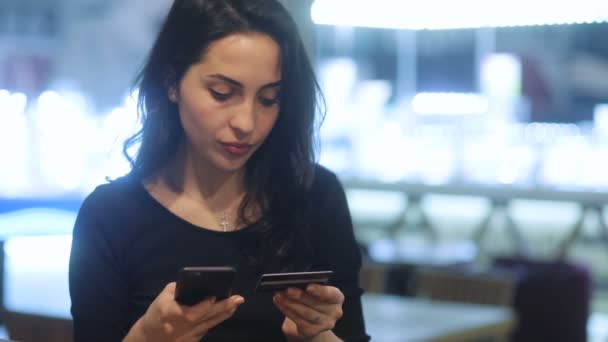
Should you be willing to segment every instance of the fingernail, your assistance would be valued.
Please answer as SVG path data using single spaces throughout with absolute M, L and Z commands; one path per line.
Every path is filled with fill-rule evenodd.
M 244 298 L 242 297 L 238 297 L 234 299 L 233 302 L 236 305 L 240 305 L 244 303 Z
M 309 285 L 307 289 L 308 292 L 313 293 L 317 292 L 318 288 L 316 285 Z
M 289 288 L 287 291 L 287 295 L 289 298 L 296 299 L 299 297 L 299 291 L 297 289 L 293 288 Z
M 277 303 L 281 302 L 282 299 L 281 296 L 282 298 L 281 294 L 276 294 L 273 298 L 274 302 Z

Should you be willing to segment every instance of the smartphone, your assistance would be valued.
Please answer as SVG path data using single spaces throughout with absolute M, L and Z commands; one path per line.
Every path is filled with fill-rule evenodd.
M 281 291 L 291 287 L 305 289 L 307 285 L 312 283 L 324 285 L 328 283 L 333 273 L 332 271 L 315 271 L 313 272 L 304 272 L 282 273 L 263 274 L 259 280 L 256 288 L 256 292 L 272 292 Z
M 175 296 L 175 300 L 182 305 L 194 305 L 207 298 L 214 297 L 218 300 L 226 299 L 231 296 L 233 284 L 236 272 L 235 267 L 226 266 L 221 267 L 185 267 L 179 270 L 178 278 L 176 286 Z

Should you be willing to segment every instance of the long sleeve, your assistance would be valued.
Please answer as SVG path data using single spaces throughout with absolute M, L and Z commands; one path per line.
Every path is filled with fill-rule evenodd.
M 323 177 L 319 200 L 321 204 L 321 221 L 323 226 L 323 240 L 319 242 L 323 247 L 321 252 L 329 266 L 334 272 L 332 284 L 340 289 L 346 297 L 343 306 L 344 315 L 337 323 L 333 331 L 339 337 L 346 341 L 369 341 L 369 337 L 366 333 L 362 311 L 361 298 L 363 291 L 359 286 L 359 273 L 361 266 L 361 254 L 353 232 L 353 226 L 344 190 L 335 175 L 329 173 Z
M 104 208 L 104 199 L 94 193 L 84 201 L 79 212 L 74 229 L 69 269 L 69 285 L 72 304 L 71 311 L 73 317 L 75 342 L 114 341 L 120 341 L 128 332 L 127 316 L 128 294 L 127 283 L 121 272 L 117 253 L 109 242 L 104 230 L 110 228 L 103 218 L 109 214 Z

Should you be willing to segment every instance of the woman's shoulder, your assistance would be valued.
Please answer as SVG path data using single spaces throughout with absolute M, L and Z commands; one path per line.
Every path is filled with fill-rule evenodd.
M 84 200 L 80 208 L 74 231 L 75 236 L 83 234 L 92 234 L 92 236 L 104 236 L 105 240 L 113 246 L 122 250 L 138 233 L 139 229 L 148 220 L 154 220 L 153 213 L 143 194 L 143 186 L 137 178 L 127 175 L 107 182 L 96 187 Z
M 98 185 L 85 199 L 80 210 L 95 211 L 110 211 L 123 208 L 128 204 L 133 203 L 138 194 L 138 188 L 139 182 L 133 175 L 126 175 L 113 180 L 110 180 L 106 183 Z
M 331 189 L 342 188 L 341 184 L 337 176 L 334 172 L 327 168 L 317 163 L 315 166 L 312 184 L 310 189 L 314 192 L 319 191 L 326 191 Z
M 343 209 L 341 205 L 344 201 L 345 195 L 345 191 L 339 178 L 332 170 L 320 165 L 316 165 L 313 180 L 306 197 L 310 207 L 314 211 L 318 211 L 330 215 L 332 210 L 339 210 Z
M 338 176 L 331 170 L 321 165 L 317 164 L 315 167 L 314 177 L 308 192 L 308 199 L 312 201 L 315 206 L 321 205 L 322 203 L 333 202 L 344 196 L 344 188 Z

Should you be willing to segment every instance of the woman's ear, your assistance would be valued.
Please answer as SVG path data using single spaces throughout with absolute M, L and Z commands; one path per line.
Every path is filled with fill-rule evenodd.
M 177 91 L 176 90 L 174 86 L 172 86 L 168 88 L 168 97 L 171 102 L 177 103 L 178 101 Z
M 170 101 L 176 103 L 178 102 L 177 85 L 175 72 L 173 69 L 169 69 L 166 73 L 164 79 L 164 86 L 166 87 L 167 91 L 167 95 Z

